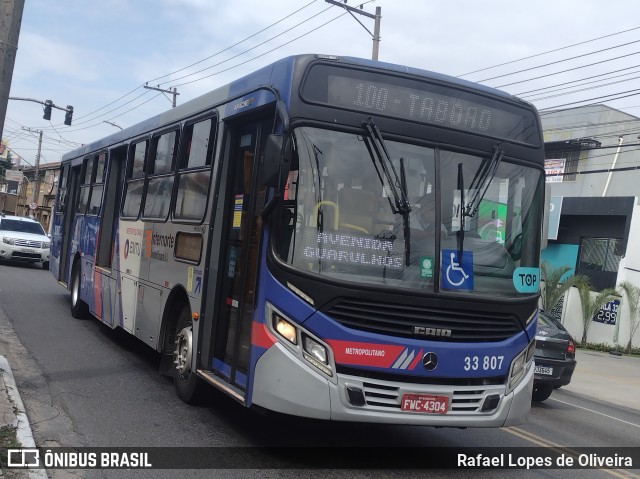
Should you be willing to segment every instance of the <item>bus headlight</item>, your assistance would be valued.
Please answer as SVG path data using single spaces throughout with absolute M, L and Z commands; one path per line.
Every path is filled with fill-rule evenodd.
M 332 376 L 332 370 L 329 364 L 327 350 L 324 346 L 312 338 L 306 335 L 303 335 L 303 355 L 304 359 L 328 376 Z
M 313 339 L 305 335 L 303 341 L 304 351 L 310 355 L 317 360 L 325 364 L 328 364 L 326 348 L 317 342 Z
M 283 337 L 293 344 L 297 346 L 297 329 L 289 322 L 284 318 L 276 313 L 274 313 L 273 317 L 273 321 L 274 329 Z
M 535 348 L 535 339 L 529 343 L 526 349 L 525 349 L 512 361 L 510 369 L 507 390 L 507 394 L 513 390 L 525 375 L 528 365 L 532 359 Z
M 285 347 L 293 354 L 301 360 L 312 366 L 327 376 L 333 377 L 333 360 L 331 354 L 330 347 L 304 328 L 285 316 L 285 314 L 279 311 L 269 303 L 266 303 L 266 316 L 271 318 L 271 322 L 268 327 L 281 339 L 279 343 Z

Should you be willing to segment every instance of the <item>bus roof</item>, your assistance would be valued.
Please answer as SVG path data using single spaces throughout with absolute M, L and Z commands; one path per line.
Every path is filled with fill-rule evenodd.
M 353 57 L 344 57 L 315 54 L 304 54 L 286 57 L 207 93 L 188 101 L 183 104 L 105 137 L 84 145 L 63 155 L 62 161 L 80 157 L 92 152 L 122 143 L 132 138 L 140 136 L 186 117 L 192 116 L 238 97 L 255 89 L 275 87 L 283 100 L 288 103 L 290 92 L 290 82 L 295 66 L 300 63 L 304 65 L 315 59 L 333 61 L 339 64 L 368 67 L 434 80 L 500 97 L 512 101 L 517 101 L 524 106 L 530 104 L 506 92 L 458 78 L 426 70 L 395 64 Z

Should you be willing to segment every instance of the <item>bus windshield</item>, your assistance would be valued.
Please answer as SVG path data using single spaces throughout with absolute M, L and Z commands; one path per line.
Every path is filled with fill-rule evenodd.
M 398 175 L 385 175 L 384 164 L 376 156 L 367 133 L 357 134 L 305 126 L 294 129 L 294 150 L 279 227 L 274 229 L 276 252 L 282 261 L 299 270 L 340 281 L 409 289 L 429 293 L 444 291 L 510 297 L 537 294 L 537 290 L 518 287 L 516 280 L 521 275 L 538 267 L 540 245 L 536 242 L 540 226 L 538 219 L 543 187 L 540 170 L 518 164 L 508 156 L 496 164 L 491 155 L 477 156 L 384 139 L 384 145 L 389 154 L 390 166 Z M 410 208 L 398 208 L 398 196 L 405 198 Z M 477 204 L 465 209 L 461 203 L 476 197 Z M 487 164 L 491 164 L 491 174 L 481 175 Z M 460 173 L 466 179 L 461 184 Z M 480 176 L 482 181 L 472 181 Z

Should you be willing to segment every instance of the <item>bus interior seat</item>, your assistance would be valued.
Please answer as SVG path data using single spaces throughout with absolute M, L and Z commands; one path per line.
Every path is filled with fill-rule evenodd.
M 370 191 L 354 188 L 346 187 L 339 190 L 338 195 L 339 219 L 339 224 L 341 228 L 345 228 L 361 232 L 369 235 L 373 229 L 373 221 L 375 201 L 375 195 Z

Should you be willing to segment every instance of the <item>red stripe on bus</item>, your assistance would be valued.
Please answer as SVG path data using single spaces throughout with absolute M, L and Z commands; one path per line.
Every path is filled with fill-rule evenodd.
M 252 327 L 252 337 L 251 341 L 253 346 L 261 347 L 262 348 L 267 349 L 277 342 L 277 340 L 273 334 L 268 330 L 264 324 L 256 322 L 253 322 Z
M 102 318 L 102 306 L 100 290 L 101 290 L 101 275 L 98 271 L 94 270 L 93 275 L 93 284 L 94 302 L 94 306 L 95 314 L 98 318 Z
M 421 360 L 423 354 L 423 350 L 421 349 L 414 359 L 410 365 L 408 369 L 411 370 L 412 370 L 416 367 L 417 363 Z

